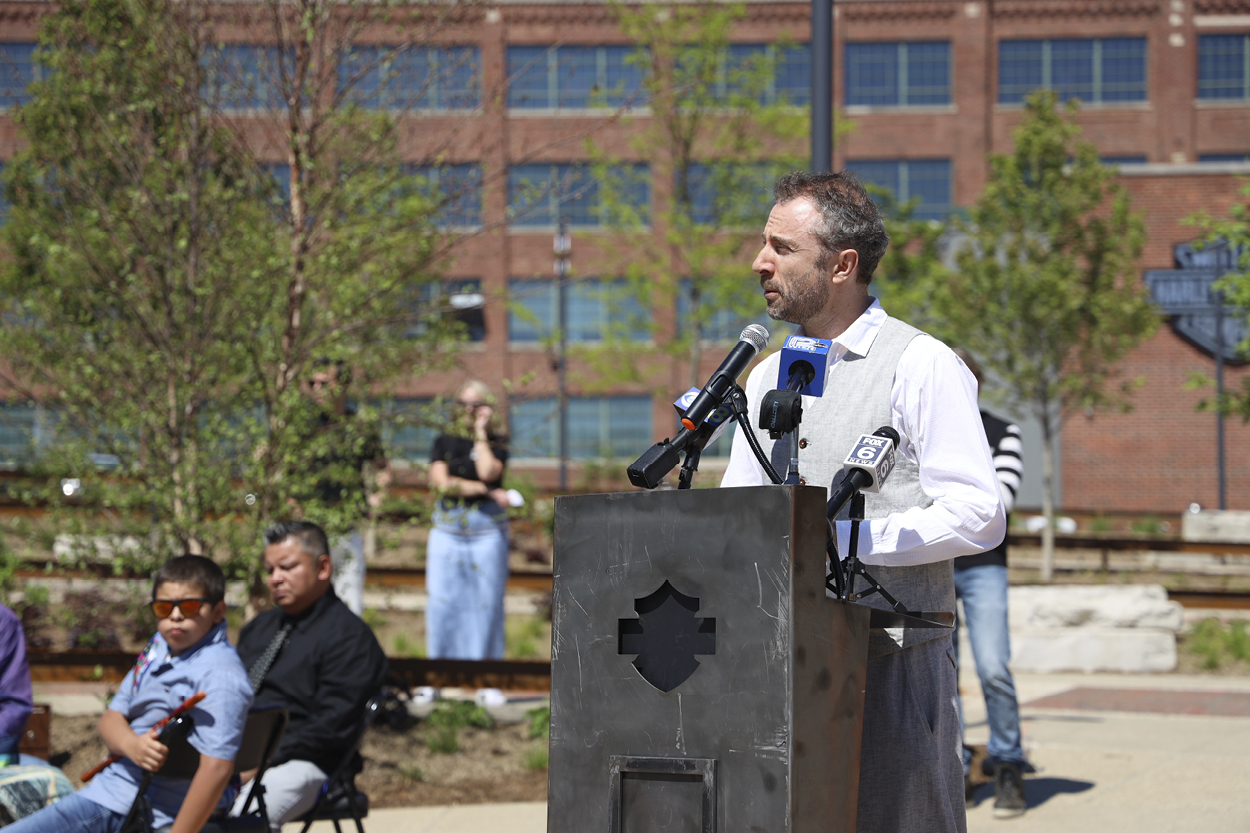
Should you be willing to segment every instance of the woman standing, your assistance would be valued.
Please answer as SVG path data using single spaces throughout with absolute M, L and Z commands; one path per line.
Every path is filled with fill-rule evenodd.
M 467 381 L 456 397 L 452 432 L 438 436 L 432 447 L 429 483 L 441 496 L 435 511 L 427 552 L 427 657 L 465 660 L 501 659 L 504 652 L 504 594 L 508 572 L 507 494 L 501 485 L 508 454 L 506 438 L 497 426 L 491 390 L 481 381 Z

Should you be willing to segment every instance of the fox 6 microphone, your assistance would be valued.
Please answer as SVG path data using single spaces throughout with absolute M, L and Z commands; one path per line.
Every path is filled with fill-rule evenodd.
M 726 429 L 733 418 L 733 412 L 731 407 L 727 405 L 720 405 L 707 415 L 699 429 L 704 446 L 709 445 L 717 439 Z M 680 396 L 673 404 L 679 418 L 685 414 L 700 392 L 700 388 L 692 387 Z
M 740 333 L 740 340 L 695 398 L 680 420 L 684 426 L 692 432 L 715 409 L 719 407 L 725 396 L 752 359 L 767 347 L 769 336 L 767 329 L 758 324 L 751 324 Z
M 856 492 L 878 493 L 894 467 L 896 450 L 900 437 L 892 427 L 884 426 L 872 434 L 862 434 L 843 463 L 845 474 L 841 480 L 834 484 L 827 506 L 827 517 L 833 519 Z
M 793 334 L 787 338 L 782 347 L 778 369 L 778 378 L 776 388 L 784 390 L 795 390 L 803 396 L 822 397 L 832 341 Z

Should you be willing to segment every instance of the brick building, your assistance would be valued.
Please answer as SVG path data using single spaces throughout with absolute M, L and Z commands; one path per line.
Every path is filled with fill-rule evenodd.
M 853 128 L 835 148 L 835 162 L 907 198 L 920 197 L 920 213 L 937 219 L 974 201 L 988 178 L 987 153 L 1008 151 L 1025 94 L 1040 85 L 1083 100 L 1079 121 L 1106 161 L 1115 162 L 1149 228 L 1142 269 L 1172 269 L 1174 247 L 1196 236 L 1183 220 L 1199 208 L 1222 215 L 1237 198 L 1241 175 L 1250 174 L 1250 0 L 837 0 L 835 7 L 835 103 Z M 583 281 L 610 279 L 598 239 L 602 215 L 593 199 L 522 206 L 520 180 L 578 176 L 587 157 L 585 139 L 620 153 L 642 177 L 637 199 L 655 204 L 668 198 L 670 187 L 644 158 L 630 157 L 627 140 L 650 116 L 644 105 L 618 121 L 590 95 L 593 89 L 637 87 L 625 56 L 630 49 L 603 3 L 486 2 L 472 26 L 446 33 L 426 57 L 432 62 L 457 54 L 481 71 L 437 85 L 413 136 L 454 123 L 458 132 L 445 174 L 481 184 L 460 223 L 482 229 L 461 246 L 446 276 L 465 303 L 473 337 L 455 372 L 412 379 L 401 392 L 415 401 L 450 392 L 465 374 L 481 378 L 498 390 L 511 383 L 516 463 L 547 485 L 555 485 L 555 376 L 544 338 L 556 321 L 551 240 L 559 214 L 572 219 L 574 273 L 582 280 L 571 292 L 569 339 L 594 343 L 611 313 Z M 1176 512 L 1192 502 L 1216 506 L 1215 417 L 1194 411 L 1204 393 L 1183 388 L 1191 371 L 1213 372 L 1211 352 L 1166 327 L 1125 362 L 1125 372 L 1144 379 L 1133 414 L 1072 418 L 1062 438 L 1062 505 L 1075 509 Z M 569 417 L 571 455 L 582 461 L 604 449 L 628 459 L 673 431 L 672 398 L 689 385 L 684 370 L 665 361 L 643 383 L 590 394 L 578 382 L 587 368 L 573 368 Z M 742 54 L 793 43 L 779 52 L 773 87 L 803 104 L 808 61 L 809 7 L 804 3 L 752 2 L 733 38 Z M 0 1 L 0 65 L 8 78 L 31 72 L 29 54 L 44 3 Z M 1250 509 L 1250 427 L 1227 421 L 1228 506 Z M 0 79 L 0 162 L 15 150 L 16 130 L 2 109 L 21 100 L 21 86 Z M 391 438 L 394 456 L 422 459 L 429 437 L 414 431 Z M 671 303 L 658 298 L 652 313 L 663 335 L 681 325 Z M 704 376 L 712 371 L 728 345 L 710 345 L 704 352 Z M 1229 365 L 1225 383 L 1231 388 L 1250 376 L 1250 368 Z M 1035 485 L 1022 496 L 1026 506 L 1039 501 Z M 264 45 L 239 43 L 240 59 Z M 703 479 L 714 477 L 715 460 L 705 462 Z

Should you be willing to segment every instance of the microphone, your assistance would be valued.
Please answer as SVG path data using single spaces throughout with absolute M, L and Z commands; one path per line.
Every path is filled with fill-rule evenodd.
M 784 342 L 780 356 L 777 389 L 785 389 L 797 390 L 800 394 L 815 397 L 822 397 L 832 341 L 805 336 L 791 335 Z M 790 387 L 802 381 L 802 386 L 797 388 Z
M 710 412 L 703 422 L 699 429 L 701 436 L 706 438 L 704 446 L 709 445 L 717 439 L 726 429 L 733 420 L 733 410 L 727 405 L 720 405 Z M 679 418 L 687 411 L 700 392 L 700 388 L 692 387 L 680 396 L 673 404 Z
M 687 429 L 692 431 L 707 418 L 710 413 L 720 405 L 725 396 L 752 359 L 767 347 L 769 334 L 766 328 L 758 324 L 751 324 L 742 331 L 740 340 L 695 398 L 682 417 L 681 422 Z
M 895 453 L 900 437 L 892 427 L 884 426 L 872 434 L 862 434 L 843 463 L 844 476 L 839 482 L 835 483 L 827 505 L 827 516 L 832 520 L 855 493 L 859 491 L 878 493 L 895 466 Z

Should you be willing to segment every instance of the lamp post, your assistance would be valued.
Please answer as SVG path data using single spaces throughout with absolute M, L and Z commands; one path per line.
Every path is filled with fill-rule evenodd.
M 567 221 L 561 217 L 553 242 L 554 270 L 557 279 L 558 299 L 558 335 L 559 341 L 557 358 L 559 445 L 559 491 L 567 491 L 568 461 L 568 439 L 566 358 L 567 340 L 567 290 L 570 268 L 571 238 L 567 230 Z
M 811 171 L 818 172 L 833 170 L 833 129 L 832 120 L 833 92 L 832 88 L 833 58 L 834 0 L 811 0 Z

